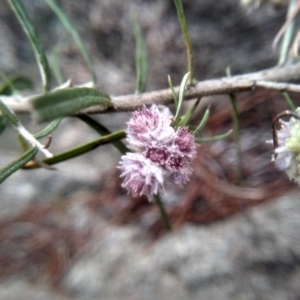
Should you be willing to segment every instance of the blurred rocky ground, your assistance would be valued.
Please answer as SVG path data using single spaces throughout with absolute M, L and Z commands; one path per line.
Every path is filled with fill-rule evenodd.
M 57 170 L 51 171 L 45 169 L 17 172 L 0 185 L 0 299 L 175 299 L 281 299 L 299 299 L 300 262 L 300 207 L 298 192 L 290 192 L 286 195 L 257 207 L 247 210 L 236 216 L 207 225 L 185 224 L 172 233 L 153 240 L 146 231 L 135 225 L 117 226 L 103 219 L 97 211 L 90 210 L 86 204 L 93 194 L 104 188 L 108 174 L 113 174 L 120 156 L 112 146 L 105 146 L 81 157 L 57 165 Z M 185 51 L 173 2 L 165 0 L 143 1 L 102 0 L 74 1 L 62 0 L 58 2 L 69 15 L 87 46 L 97 73 L 99 88 L 110 94 L 116 95 L 134 92 L 135 82 L 134 55 L 134 39 L 130 18 L 132 11 L 136 10 L 147 43 L 150 63 L 148 91 L 167 87 L 167 74 L 171 75 L 174 83 L 178 84 L 186 71 Z M 285 9 L 267 5 L 256 11 L 245 11 L 237 0 L 212 1 L 208 0 L 188 1 L 184 2 L 195 55 L 195 75 L 198 80 L 224 76 L 226 67 L 230 66 L 232 74 L 256 71 L 276 65 L 278 53 L 271 50 L 272 41 L 285 19 Z M 42 0 L 23 0 L 49 55 L 58 50 L 64 79 L 70 78 L 77 84 L 89 81 L 91 76 L 71 39 L 60 23 Z M 30 46 L 6 2 L 0 1 L 0 70 L 6 74 L 29 76 L 35 83 L 35 92 L 41 90 L 37 66 Z M 98 136 L 87 127 L 75 119 L 66 119 L 54 133 L 51 149 L 54 153 L 85 142 Z M 14 131 L 9 128 L 0 137 L 0 168 L 20 154 Z M 97 118 L 111 130 L 123 128 L 129 117 L 128 112 L 114 115 L 102 115 Z M 21 120 L 31 131 L 37 131 L 38 127 L 29 116 L 22 115 Z

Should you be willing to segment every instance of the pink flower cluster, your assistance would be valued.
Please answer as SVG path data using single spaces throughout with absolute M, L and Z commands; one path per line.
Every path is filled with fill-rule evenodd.
M 153 104 L 149 109 L 144 107 L 140 110 L 134 112 L 132 117 L 127 124 L 127 141 L 130 147 L 137 152 L 127 154 L 122 156 L 119 168 L 121 169 L 121 176 L 124 180 L 122 186 L 134 195 L 146 195 L 150 201 L 153 195 L 164 189 L 164 179 L 170 180 L 179 185 L 185 184 L 189 179 L 192 172 L 191 165 L 191 161 L 196 155 L 196 145 L 194 141 L 194 136 L 189 132 L 187 127 L 181 127 L 176 130 L 171 126 L 172 116 L 168 108 L 164 107 L 160 108 Z

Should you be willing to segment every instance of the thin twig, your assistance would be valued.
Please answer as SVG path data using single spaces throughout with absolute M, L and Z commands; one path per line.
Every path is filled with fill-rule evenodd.
M 235 93 L 257 89 L 263 89 L 274 90 L 282 92 L 293 92 L 300 93 L 300 85 L 288 83 L 288 82 L 300 80 L 300 64 L 295 64 L 286 66 L 273 68 L 253 73 L 222 78 L 202 81 L 195 85 L 188 88 L 185 92 L 185 100 L 194 99 L 205 96 Z M 144 105 L 157 104 L 169 104 L 174 102 L 171 89 L 166 89 L 135 95 L 111 96 L 113 107 L 106 109 L 100 106 L 94 106 L 83 110 L 79 113 L 87 114 L 106 113 L 121 111 L 132 111 Z M 24 98 L 20 97 L 8 97 L 2 96 L 2 101 L 16 113 L 29 113 L 33 110 L 30 104 L 31 97 Z M 180 87 L 175 87 L 175 91 L 178 93 Z

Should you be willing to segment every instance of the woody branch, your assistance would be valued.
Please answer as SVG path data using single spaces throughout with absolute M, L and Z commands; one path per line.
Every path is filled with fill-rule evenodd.
M 261 89 L 274 90 L 282 92 L 293 92 L 300 93 L 300 85 L 289 82 L 295 82 L 300 80 L 300 64 L 294 64 L 281 67 L 277 67 L 252 73 L 216 79 L 201 81 L 195 85 L 188 88 L 185 94 L 185 99 L 188 100 L 198 98 L 205 96 L 235 93 L 257 89 Z M 169 104 L 173 102 L 172 93 L 170 89 L 166 89 L 135 95 L 110 96 L 114 107 L 106 109 L 100 106 L 94 106 L 79 112 L 81 114 L 87 114 L 108 113 L 122 111 L 132 111 L 143 105 L 156 104 Z M 33 110 L 30 105 L 30 101 L 31 97 L 21 97 L 1 96 L 2 101 L 16 113 L 29 113 Z M 180 87 L 175 87 L 177 93 Z

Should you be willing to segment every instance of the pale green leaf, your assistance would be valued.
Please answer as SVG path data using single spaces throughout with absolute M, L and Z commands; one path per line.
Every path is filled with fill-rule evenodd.
M 37 119 L 40 122 L 49 121 L 57 118 L 71 115 L 85 108 L 90 107 L 96 105 L 101 105 L 104 109 L 112 106 L 110 97 L 106 94 L 99 91 L 95 89 L 89 88 L 76 88 L 70 88 L 58 90 L 41 95 L 31 99 L 31 103 L 35 111 Z
M 49 67 L 46 55 L 33 25 L 28 15 L 24 6 L 20 0 L 7 0 L 18 19 L 23 29 L 33 48 L 41 75 L 43 85 L 45 91 L 49 91 L 51 83 L 51 76 Z
M 86 48 L 74 26 L 68 17 L 61 8 L 57 5 L 55 1 L 51 0 L 45 0 L 45 1 L 57 16 L 63 25 L 66 29 L 71 35 L 73 39 L 85 61 L 91 74 L 93 82 L 94 84 L 96 81 L 96 76 L 93 65 L 90 59 L 90 57 L 86 49 Z
M 28 78 L 24 76 L 22 76 L 16 75 L 18 76 L 7 77 L 4 83 L 1 84 L 0 89 L 0 95 L 12 95 L 14 92 L 19 91 L 26 89 L 32 89 L 33 87 L 33 82 Z
M 47 136 L 53 132 L 59 125 L 62 120 L 62 118 L 59 118 L 55 119 L 43 129 L 37 133 L 33 135 L 36 139 L 39 139 Z
M 0 110 L 2 114 L 13 126 L 18 127 L 20 124 L 20 122 L 12 110 L 4 104 L 4 103 L 0 98 Z
M 186 73 L 188 74 L 185 74 L 182 80 L 179 90 L 178 101 L 178 105 L 176 109 L 176 115 L 175 113 L 174 123 L 175 125 L 179 122 L 180 118 L 180 112 L 183 104 L 185 91 L 190 74 L 191 73 Z
M 207 108 L 199 124 L 195 130 L 194 130 L 193 134 L 196 136 L 202 131 L 206 124 L 209 118 L 210 112 L 210 108 Z
M 3 82 L 0 86 L 0 95 L 10 95 L 19 90 L 28 89 L 32 89 L 33 87 L 33 82 L 28 78 L 24 76 L 19 75 L 7 77 L 4 73 L 0 71 L 0 77 L 2 78 Z
M 33 147 L 27 151 L 22 155 L 18 158 L 10 163 L 6 166 L 0 170 L 0 184 L 7 178 L 12 174 L 21 168 L 28 162 L 34 158 L 38 151 L 37 147 Z
M 148 75 L 148 60 L 146 44 L 141 31 L 140 27 L 138 23 L 137 17 L 135 13 L 133 13 L 132 16 L 132 25 L 134 33 L 136 44 L 135 58 L 136 64 L 136 94 L 139 94 L 145 92 L 147 83 Z
M 195 138 L 195 141 L 199 143 L 207 142 L 211 142 L 215 141 L 220 140 L 230 135 L 233 131 L 231 128 L 229 131 L 223 134 L 218 135 L 210 137 L 201 137 L 201 138 L 199 137 Z
M 0 134 L 3 134 L 1 133 L 5 130 L 7 123 L 7 118 L 3 116 L 1 112 L 0 115 Z
M 296 106 L 289 94 L 290 93 L 284 92 L 282 93 L 291 109 L 294 111 L 295 111 L 297 107 Z
M 197 100 L 191 108 L 181 117 L 179 122 L 178 127 L 186 126 L 190 119 L 193 113 L 196 109 L 198 106 L 200 102 L 201 98 L 198 98 Z
M 51 53 L 49 58 L 50 62 L 50 65 L 52 73 L 58 85 L 62 85 L 63 83 L 63 74 L 62 76 L 59 60 L 59 52 L 57 48 L 54 48 Z

